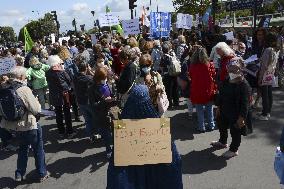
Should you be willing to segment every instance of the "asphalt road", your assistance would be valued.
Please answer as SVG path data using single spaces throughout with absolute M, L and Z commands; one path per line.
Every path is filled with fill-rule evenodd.
M 284 124 L 283 112 L 284 102 L 284 91 L 274 91 L 275 102 L 271 119 L 269 122 L 254 121 L 254 133 L 246 137 L 243 137 L 241 146 L 239 150 L 239 156 L 228 160 L 220 157 L 225 150 L 214 151 L 209 145 L 212 140 L 218 139 L 219 133 L 215 131 L 209 133 L 199 134 L 195 131 L 196 121 L 191 121 L 188 119 L 185 106 L 181 106 L 179 110 L 171 111 L 166 114 L 172 118 L 172 135 L 182 157 L 183 167 L 183 181 L 185 189 L 280 189 L 279 182 L 273 170 L 274 155 L 275 149 L 278 144 L 282 128 Z M 8 153 L 0 150 L 0 188 L 35 189 L 102 189 L 106 188 L 106 173 L 108 165 L 104 148 L 102 142 L 91 144 L 87 138 L 84 138 L 84 129 L 83 125 L 77 125 L 80 134 L 74 140 L 57 140 L 57 132 L 54 119 L 48 118 L 41 121 L 44 131 L 44 139 L 46 156 L 47 168 L 51 174 L 51 178 L 42 183 L 35 183 L 34 161 L 31 152 L 28 164 L 27 173 L 27 180 L 19 185 L 14 182 L 14 172 L 16 165 L 17 155 L 13 153 Z

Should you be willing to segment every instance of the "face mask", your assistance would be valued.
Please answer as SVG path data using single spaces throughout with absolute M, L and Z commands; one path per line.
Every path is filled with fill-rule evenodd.
M 146 74 L 150 73 L 151 69 L 150 67 L 145 67 L 141 69 L 143 70 L 142 71 Z
M 240 75 L 240 74 L 229 73 L 230 80 L 233 80 L 241 76 Z
M 102 85 L 106 85 L 107 83 L 107 78 L 106 80 L 102 80 L 101 83 Z

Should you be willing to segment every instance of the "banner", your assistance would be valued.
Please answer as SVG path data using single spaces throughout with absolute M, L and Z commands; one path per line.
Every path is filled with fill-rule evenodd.
M 99 21 L 100 27 L 109 26 L 117 25 L 119 24 L 119 20 L 117 16 L 115 16 L 111 13 L 108 13 L 104 14 L 100 14 L 99 17 Z
M 24 27 L 24 32 L 25 46 L 25 51 L 26 53 L 30 51 L 31 51 L 32 48 L 34 44 L 30 36 L 26 27 Z
M 15 62 L 14 58 L 10 58 L 6 57 L 7 58 L 1 58 L 0 61 L 0 75 L 2 75 L 10 73 L 11 70 L 16 66 L 16 62 Z
M 122 21 L 122 25 L 125 37 L 126 36 L 127 36 L 131 34 L 138 35 L 136 34 L 140 34 L 139 19 L 133 19 L 129 20 L 124 20 Z
M 115 166 L 119 166 L 142 165 L 148 164 L 171 163 L 172 161 L 171 141 L 170 124 L 170 119 L 164 119 L 154 118 L 152 119 L 130 120 L 118 120 L 114 121 L 114 162 Z
M 193 16 L 188 14 L 186 14 L 178 13 L 177 15 L 177 19 L 176 26 L 177 28 L 190 29 L 191 29 L 191 28 L 193 25 Z
M 151 27 L 151 36 L 152 38 L 169 37 L 171 26 L 171 14 L 169 13 L 164 13 L 152 12 L 150 15 L 150 20 L 151 24 L 150 29 Z

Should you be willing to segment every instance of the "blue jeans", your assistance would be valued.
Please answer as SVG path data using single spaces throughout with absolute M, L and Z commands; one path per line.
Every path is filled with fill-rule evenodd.
M 211 102 L 207 104 L 196 104 L 196 108 L 198 119 L 198 129 L 204 131 L 205 129 L 204 114 L 204 110 L 206 111 L 207 119 L 209 127 L 209 129 L 215 129 L 214 117 L 213 112 L 213 105 Z
M 16 174 L 18 174 L 18 172 L 21 176 L 25 176 L 28 159 L 29 146 L 30 144 L 33 150 L 35 160 L 35 164 L 37 172 L 40 178 L 45 176 L 47 173 L 45 161 L 45 155 L 43 147 L 42 130 L 40 126 L 38 124 L 38 129 L 27 131 L 22 132 L 18 132 L 16 133 L 20 148 L 19 149 L 18 154 L 17 167 Z
M 9 131 L 5 129 L 0 127 L 0 138 L 2 142 L 4 148 L 5 147 L 6 147 L 11 139 L 12 139 L 12 135 Z
M 85 105 L 79 104 L 79 107 L 80 111 L 82 114 L 85 120 L 86 128 L 86 132 L 87 136 L 91 136 L 95 133 L 96 134 L 98 133 L 97 129 L 94 127 L 93 114 L 91 109 L 89 105 Z

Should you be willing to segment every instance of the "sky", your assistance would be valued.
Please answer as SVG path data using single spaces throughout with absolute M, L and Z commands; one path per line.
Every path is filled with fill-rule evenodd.
M 9 26 L 13 27 L 17 35 L 22 27 L 30 21 L 42 17 L 46 13 L 52 11 L 57 11 L 58 19 L 60 23 L 61 29 L 60 27 L 61 32 L 71 29 L 73 29 L 72 24 L 72 20 L 76 17 L 77 24 L 77 28 L 80 28 L 79 25 L 85 24 L 87 30 L 93 27 L 94 20 L 98 18 L 99 14 L 105 12 L 105 7 L 108 5 L 113 13 L 121 19 L 130 19 L 130 13 L 128 0 L 60 0 L 1 0 L 0 13 L 0 26 Z M 172 4 L 172 0 L 152 0 L 152 5 L 149 9 L 155 11 L 158 3 L 159 5 L 159 11 L 168 12 L 174 11 L 174 8 Z M 137 0 L 137 16 L 141 16 L 142 6 L 148 7 L 150 4 L 150 0 Z M 91 15 L 91 11 L 95 11 L 95 16 Z

